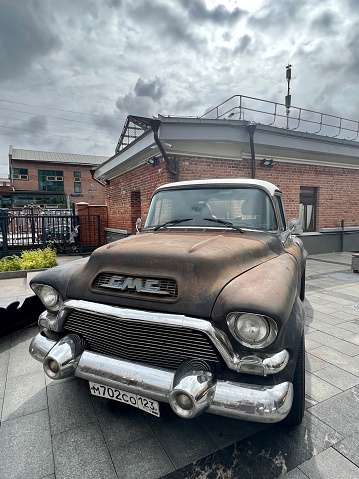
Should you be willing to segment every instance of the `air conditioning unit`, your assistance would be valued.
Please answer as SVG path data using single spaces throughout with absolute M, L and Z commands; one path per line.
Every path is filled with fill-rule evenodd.
M 15 179 L 18 180 L 28 180 L 28 175 L 23 175 L 25 174 L 20 175 L 18 174 L 14 174 L 13 177 L 14 181 Z
M 46 181 L 51 181 L 55 182 L 58 181 L 60 181 L 58 182 L 63 181 L 63 176 L 46 176 Z

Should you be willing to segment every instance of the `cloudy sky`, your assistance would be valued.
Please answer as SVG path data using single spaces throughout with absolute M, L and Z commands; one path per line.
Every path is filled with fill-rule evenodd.
M 159 114 L 198 116 L 233 95 L 243 95 L 283 103 L 287 90 L 285 68 L 288 63 L 293 64 L 291 87 L 292 105 L 353 119 L 359 121 L 359 4 L 356 0 L 62 0 L 0 0 L 0 177 L 8 174 L 8 152 L 10 144 L 17 148 L 112 156 L 127 115 L 155 116 Z

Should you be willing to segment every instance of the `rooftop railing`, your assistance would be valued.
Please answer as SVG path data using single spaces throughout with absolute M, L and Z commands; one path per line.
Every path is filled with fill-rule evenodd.
M 269 126 L 274 126 L 294 131 L 296 130 L 308 133 L 325 135 L 329 137 L 338 138 L 349 140 L 357 140 L 359 135 L 359 121 L 352 120 L 345 118 L 312 110 L 292 106 L 288 109 L 285 104 L 270 101 L 242 95 L 235 95 L 209 110 L 198 118 L 227 119 L 237 119 L 249 121 Z

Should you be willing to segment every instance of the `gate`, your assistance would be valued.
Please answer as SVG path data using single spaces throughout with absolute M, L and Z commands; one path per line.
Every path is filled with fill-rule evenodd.
M 68 233 L 73 230 L 75 226 L 80 225 L 79 234 L 79 239 L 83 244 L 83 252 L 90 252 L 97 248 L 101 243 L 100 218 L 98 215 L 91 215 L 84 221 L 70 209 L 64 210 L 44 210 L 34 205 L 22 208 L 18 208 L 0 209 L 0 257 L 21 253 L 24 250 L 42 248 L 46 247 L 46 239 L 49 231 L 58 238 L 63 238 Z

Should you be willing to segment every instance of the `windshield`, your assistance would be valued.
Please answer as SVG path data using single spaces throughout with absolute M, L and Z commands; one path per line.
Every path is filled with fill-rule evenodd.
M 277 224 L 273 204 L 268 194 L 263 190 L 256 188 L 228 188 L 222 187 L 178 189 L 160 191 L 154 195 L 144 228 L 155 228 L 162 225 L 169 227 L 193 227 L 200 226 L 226 228 L 225 223 L 230 223 L 241 228 L 268 230 L 277 230 Z M 222 220 L 223 223 L 207 220 L 212 219 Z

